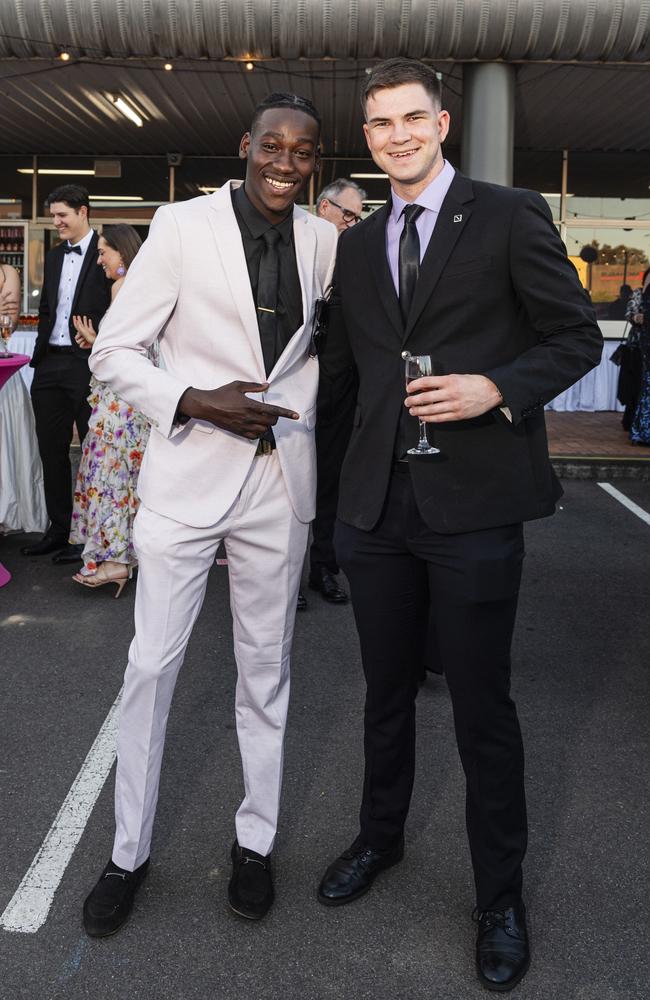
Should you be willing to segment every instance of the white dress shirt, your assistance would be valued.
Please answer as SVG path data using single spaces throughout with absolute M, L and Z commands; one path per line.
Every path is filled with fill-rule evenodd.
M 84 238 L 75 245 L 81 248 L 81 254 L 73 253 L 67 253 L 64 257 L 57 296 L 56 317 L 53 329 L 48 342 L 54 346 L 71 346 L 72 342 L 70 337 L 69 326 L 70 315 L 81 270 L 86 253 L 95 231 L 91 228 Z

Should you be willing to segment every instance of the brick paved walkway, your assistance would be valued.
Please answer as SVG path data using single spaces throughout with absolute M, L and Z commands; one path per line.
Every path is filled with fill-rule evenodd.
M 621 414 L 616 412 L 561 412 L 547 411 L 545 415 L 549 441 L 549 450 L 552 458 L 567 457 L 602 457 L 620 459 L 628 459 L 635 462 L 642 460 L 650 462 L 650 447 L 632 444 L 621 425 Z

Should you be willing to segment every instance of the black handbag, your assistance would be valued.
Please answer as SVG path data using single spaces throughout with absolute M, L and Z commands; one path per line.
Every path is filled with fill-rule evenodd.
M 635 405 L 639 394 L 642 376 L 642 357 L 638 334 L 634 328 L 628 325 L 624 333 L 624 337 L 609 359 L 620 368 L 617 389 L 617 399 L 624 406 Z
M 629 349 L 629 336 L 631 327 L 629 323 L 627 323 L 621 341 L 612 354 L 609 360 L 615 365 L 620 366 L 622 363 Z

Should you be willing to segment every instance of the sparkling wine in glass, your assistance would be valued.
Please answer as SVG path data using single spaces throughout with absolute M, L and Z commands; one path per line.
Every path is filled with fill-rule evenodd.
M 402 354 L 405 364 L 406 387 L 415 379 L 433 374 L 432 358 L 428 355 L 412 355 L 406 351 Z M 407 450 L 408 455 L 428 455 L 439 454 L 440 450 L 430 444 L 427 435 L 427 427 L 426 422 L 418 418 L 419 422 L 420 436 L 417 446 Z
M 8 350 L 7 345 L 12 333 L 12 320 L 10 314 L 4 313 L 0 315 L 0 332 L 2 343 L 2 356 L 7 357 L 14 357 Z

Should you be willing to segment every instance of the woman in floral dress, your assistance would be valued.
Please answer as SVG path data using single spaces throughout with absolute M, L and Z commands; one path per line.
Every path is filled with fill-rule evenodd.
M 150 429 L 147 419 L 93 376 L 89 401 L 92 409 L 88 432 L 82 444 L 82 453 L 75 489 L 70 540 L 71 544 L 83 544 L 84 568 L 72 578 L 84 586 L 95 587 L 114 582 L 119 596 L 136 563 L 132 540 L 133 521 L 138 507 L 136 484 Z M 112 300 L 118 294 L 126 273 L 141 244 L 139 236 L 131 226 L 121 224 L 105 229 L 98 242 L 98 262 L 112 281 Z M 97 336 L 92 324 L 86 317 L 75 316 L 76 343 L 89 348 Z
M 632 293 L 626 311 L 626 318 L 632 323 L 637 334 L 642 357 L 642 374 L 640 391 L 633 420 L 630 429 L 630 442 L 642 445 L 650 445 L 650 267 L 643 274 L 641 287 Z

